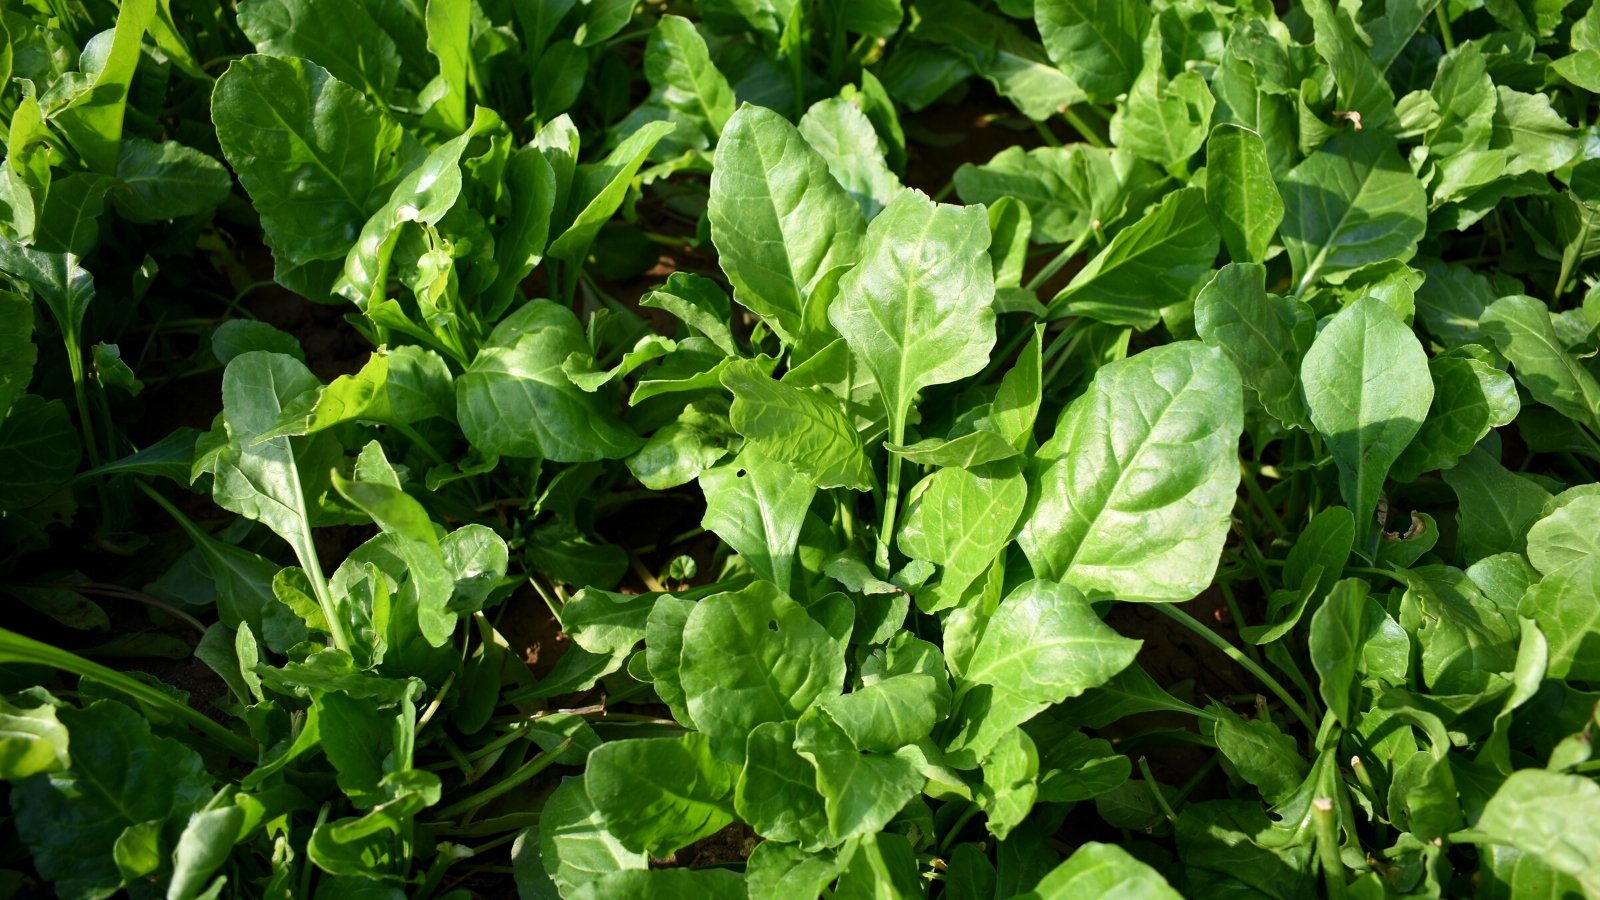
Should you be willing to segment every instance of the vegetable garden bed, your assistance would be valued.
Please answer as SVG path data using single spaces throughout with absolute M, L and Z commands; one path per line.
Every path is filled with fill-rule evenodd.
M 0 897 L 426 898 L 1600 897 L 1600 792 L 1590 748 L 1600 699 L 1600 290 L 1591 263 L 1600 252 L 1600 7 L 1585 0 L 1158 0 L 650 0 L 25 0 L 0 11 L 6 161 L 0 168 L 0 668 Z

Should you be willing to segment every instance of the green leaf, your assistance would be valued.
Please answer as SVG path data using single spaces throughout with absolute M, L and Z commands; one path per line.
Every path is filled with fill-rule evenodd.
M 831 269 L 856 262 L 864 227 L 860 209 L 829 172 L 827 163 L 783 117 L 771 110 L 745 105 L 729 121 L 716 150 L 707 213 L 711 234 L 737 302 L 762 317 L 786 343 L 793 343 L 801 333 L 806 302 L 822 276 Z
M 123 218 L 136 223 L 152 222 L 209 212 L 225 200 L 231 191 L 232 182 L 225 168 L 212 157 L 175 141 L 166 141 L 158 144 L 136 139 L 130 139 L 122 142 L 116 169 L 118 183 L 111 196 Z
M 924 613 L 955 606 L 970 585 L 986 571 L 1009 540 L 1027 501 L 1027 483 L 1014 464 L 987 466 L 978 469 L 942 468 L 914 487 L 908 498 L 905 518 L 896 535 L 897 545 L 909 557 L 934 563 L 941 568 L 941 579 L 934 585 L 912 593 Z
M 72 254 L 46 253 L 23 247 L 8 240 L 0 239 L 0 271 L 29 287 L 36 296 L 44 301 L 64 336 L 69 347 L 80 350 L 76 345 L 88 307 L 95 297 L 95 286 L 93 276 L 82 267 L 80 259 Z
M 462 189 L 460 158 L 475 137 L 500 126 L 499 116 L 479 106 L 470 126 L 458 136 L 434 149 L 393 187 L 383 205 L 366 220 L 356 241 L 345 258 L 343 276 L 336 284 L 336 289 L 365 310 L 373 310 L 385 301 L 390 261 L 401 228 L 408 222 L 419 222 L 429 226 L 437 225 L 455 203 Z
M 1257 132 L 1232 124 L 1218 124 L 1212 131 L 1206 143 L 1206 202 L 1230 256 L 1235 263 L 1262 263 L 1284 217 L 1284 203 L 1272 176 L 1265 143 Z
M 1441 159 L 1465 151 L 1481 150 L 1488 147 L 1493 128 L 1496 94 L 1479 45 L 1475 43 L 1464 43 L 1447 54 L 1440 61 L 1430 92 L 1438 105 L 1441 120 L 1427 134 L 1426 139 L 1430 152 Z
M 1382 72 L 1369 55 L 1365 45 L 1367 41 L 1347 8 L 1330 4 L 1327 0 L 1306 0 L 1305 10 L 1314 27 L 1314 47 L 1331 72 L 1336 90 L 1336 110 L 1358 113 L 1363 133 L 1377 133 L 1394 119 L 1393 94 Z
M 1247 721 L 1219 704 L 1212 704 L 1214 736 L 1218 749 L 1244 780 L 1257 787 L 1266 803 L 1275 805 L 1287 799 L 1304 780 L 1308 772 L 1308 765 L 1300 753 L 1295 740 L 1281 730 L 1268 717 L 1260 717 Z
M 86 85 L 67 104 L 52 113 L 51 120 L 95 173 L 113 175 L 117 167 L 126 103 L 141 54 L 142 38 L 156 11 L 156 0 L 134 0 L 119 7 L 109 45 L 95 61 L 93 68 L 85 64 Z
M 106 195 L 117 183 L 112 177 L 88 173 L 79 173 L 53 180 L 48 196 L 38 217 L 34 245 L 36 249 L 48 252 L 67 252 L 81 255 L 91 253 L 99 242 L 99 218 L 104 211 Z
M 717 283 L 706 277 L 679 271 L 669 276 L 665 284 L 651 291 L 639 300 L 641 306 L 665 310 L 676 317 L 697 334 L 709 340 L 728 357 L 737 357 L 742 354 L 731 332 L 729 321 L 731 309 L 727 295 Z
M 1238 372 L 1222 353 L 1196 342 L 1181 342 L 1151 349 L 1100 368 L 1087 392 L 1064 410 L 1053 437 L 1039 450 L 1030 479 L 1038 488 L 1018 541 L 1038 577 L 1061 580 L 1083 591 L 1108 593 L 1122 600 L 1177 602 L 1193 598 L 1210 583 L 1227 532 L 1239 477 L 1236 446 L 1242 429 L 1242 393 Z
M 1001 197 L 1014 197 L 1026 206 L 1032 217 L 1032 240 L 1043 243 L 1070 243 L 1087 237 L 1098 222 L 1105 228 L 1123 215 L 1130 188 L 1148 178 L 1151 168 L 1126 151 L 1098 149 L 1085 144 L 1074 144 L 1063 147 L 1043 147 L 1025 151 L 1019 147 L 1008 147 L 983 165 L 964 164 L 957 170 L 953 180 L 958 194 L 966 203 L 994 205 Z
M 1068 900 L 1075 897 L 1094 896 L 1104 897 L 1117 896 L 1139 897 L 1143 900 L 1178 900 L 1182 895 L 1172 889 L 1157 871 L 1118 846 L 1089 842 L 1079 846 L 1072 856 L 1049 873 L 1034 890 L 1019 896 L 1019 900 Z
M 732 462 L 701 473 L 699 481 L 706 498 L 706 511 L 701 522 L 744 558 L 759 576 L 787 591 L 791 581 L 791 568 L 805 515 L 816 489 L 790 467 L 769 458 L 754 448 L 745 448 Z
M 54 884 L 57 895 L 67 898 L 108 897 L 126 883 L 112 851 L 129 829 L 137 831 L 150 822 L 162 827 L 170 820 L 183 821 L 209 797 L 212 783 L 198 754 L 176 741 L 152 735 L 148 721 L 120 703 L 103 699 L 83 709 L 61 708 L 57 714 L 70 735 L 71 766 L 63 771 L 37 775 L 11 787 L 16 830 L 32 851 L 32 862 L 41 876 Z
M 674 738 L 631 739 L 606 743 L 590 753 L 583 782 L 608 831 L 624 846 L 660 858 L 717 831 L 732 821 L 733 788 L 737 770 L 712 755 L 710 741 L 704 734 L 690 733 Z
M 903 189 L 899 180 L 889 168 L 877 133 L 869 119 L 855 103 L 841 97 L 818 101 L 807 111 L 798 124 L 799 131 L 810 146 L 826 160 L 830 173 L 860 207 L 866 220 L 870 221 Z
M 399 554 L 406 564 L 409 577 L 416 589 L 415 614 L 422 636 L 431 646 L 440 647 L 449 641 L 454 632 L 457 617 L 446 607 L 455 588 L 455 581 L 446 565 L 433 523 L 420 503 L 396 486 L 363 481 L 347 481 L 334 472 L 333 485 L 342 497 L 371 517 L 380 528 L 393 539 Z
M 745 749 L 745 761 L 737 782 L 735 804 L 739 817 L 770 841 L 797 842 L 802 851 L 813 853 L 838 843 L 829 828 L 824 799 L 817 789 L 817 774 L 814 765 L 795 749 L 796 725 L 792 722 L 766 722 L 751 731 Z
M 1505 683 L 1501 673 L 1510 673 L 1515 663 L 1518 628 L 1514 605 L 1491 600 L 1462 571 L 1446 566 L 1424 566 L 1409 570 L 1405 576 L 1407 591 L 1402 600 L 1401 621 L 1410 630 L 1414 630 L 1421 647 L 1421 674 L 1425 684 L 1439 694 L 1482 694 Z
M 467 370 L 455 382 L 457 413 L 466 439 L 483 455 L 537 457 L 560 462 L 580 462 L 627 457 L 643 443 L 626 425 L 618 421 L 601 395 L 587 393 L 572 383 L 561 367 L 571 353 L 588 353 L 588 344 L 578 319 L 566 308 L 548 301 L 531 301 L 499 324 Z
M 935 203 L 916 191 L 902 192 L 869 226 L 861 247 L 861 261 L 843 277 L 838 298 L 828 309 L 828 318 L 880 390 L 890 420 L 890 441 L 903 444 L 907 418 L 919 390 L 977 374 L 985 365 L 995 340 L 992 267 L 986 253 L 989 241 L 987 216 L 981 207 L 957 207 Z
M 601 228 L 620 208 L 636 174 L 656 144 L 674 129 L 668 122 L 652 122 L 644 125 L 620 143 L 600 162 L 578 166 L 567 202 L 571 223 L 552 240 L 546 252 L 548 256 L 574 264 L 582 263 Z
M 1527 556 L 1544 576 L 1521 596 L 1518 614 L 1535 619 L 1549 641 L 1549 676 L 1591 679 L 1600 669 L 1595 663 L 1597 611 L 1600 607 L 1600 552 L 1591 523 L 1600 505 L 1600 497 L 1590 493 L 1571 495 L 1585 488 L 1577 488 L 1549 502 L 1553 508 L 1527 530 Z
M 1364 297 L 1339 312 L 1320 333 L 1300 365 L 1306 403 L 1312 422 L 1324 437 L 1339 471 L 1341 493 L 1355 517 L 1360 536 L 1372 533 L 1372 516 L 1389 469 L 1421 427 L 1434 394 L 1433 380 L 1427 376 L 1427 357 L 1418 339 L 1393 310 L 1377 298 Z
M 405 426 L 434 417 L 454 418 L 455 397 L 446 363 L 436 352 L 412 346 L 389 348 L 379 347 L 357 374 L 340 376 L 319 391 L 308 408 L 299 404 L 286 412 L 276 427 L 267 433 L 266 437 L 313 434 L 350 421 L 366 421 Z
M 871 490 L 874 479 L 855 427 L 831 395 L 792 386 L 769 378 L 760 362 L 751 360 L 734 360 L 722 371 L 721 382 L 735 395 L 731 410 L 731 425 L 769 459 L 791 466 L 819 489 L 843 487 L 860 491 Z
M 1580 149 L 1579 133 L 1551 105 L 1550 98 L 1542 93 L 1524 93 L 1499 84 L 1496 91 L 1498 101 L 1494 113 L 1491 148 L 1505 150 L 1507 157 L 1506 177 L 1528 172 L 1545 173 L 1554 171 L 1573 159 Z
M 1427 417 L 1417 435 L 1396 461 L 1391 473 L 1397 481 L 1410 481 L 1427 471 L 1451 468 L 1494 428 L 1510 424 L 1521 410 L 1515 384 L 1509 375 L 1464 348 L 1460 354 L 1441 355 L 1429 361 L 1430 374 L 1435 385 L 1435 394 Z
M 1508 846 L 1535 857 L 1553 869 L 1577 879 L 1587 895 L 1600 891 L 1600 838 L 1583 824 L 1600 812 L 1600 787 L 1586 777 L 1528 769 L 1513 773 L 1490 798 L 1471 833 L 1478 841 Z
M 1111 120 L 1110 131 L 1113 143 L 1172 170 L 1184 170 L 1189 160 L 1205 142 L 1215 102 L 1204 78 L 1196 72 L 1182 72 L 1164 84 L 1159 57 L 1147 60 L 1143 71 L 1131 89 L 1125 102 Z
M 244 0 L 237 8 L 238 24 L 259 53 L 279 57 L 301 57 L 327 69 L 336 78 L 381 102 L 390 101 L 400 74 L 401 58 L 393 38 L 376 22 L 364 4 L 342 0 Z M 361 47 L 360 52 L 351 53 L 353 47 Z
M 1569 352 L 1558 338 L 1545 303 L 1527 295 L 1498 298 L 1482 315 L 1478 325 L 1491 337 L 1502 354 L 1511 361 L 1515 376 L 1536 400 L 1600 433 L 1600 380 Z
M 61 771 L 69 767 L 68 743 L 69 737 L 66 726 L 60 723 L 55 706 L 46 704 L 31 708 L 16 707 L 0 698 L 0 780 L 16 782 L 34 775 Z
M 985 684 L 1010 692 L 1028 700 L 1058 703 L 1101 684 L 1130 664 L 1142 642 L 1117 635 L 1097 617 L 1086 599 L 1069 585 L 1033 580 L 1012 591 L 997 607 L 963 672 L 963 685 Z
M 1110 0 L 1035 0 L 1034 11 L 1040 34 L 1051 59 L 1097 104 L 1109 104 L 1131 87 L 1141 68 L 1142 43 L 1150 21 L 1150 10 L 1142 4 L 1126 4 Z
M 504 188 L 511 205 L 510 214 L 495 237 L 493 257 L 498 271 L 489 291 L 488 316 L 497 317 L 518 298 L 518 286 L 543 259 L 553 216 L 557 206 L 557 183 L 555 170 L 537 146 L 531 145 L 520 148 L 511 154 L 507 162 L 504 177 Z
M 470 6 L 445 0 L 428 0 L 425 8 L 426 46 L 439 63 L 439 74 L 422 92 L 418 99 L 425 105 L 422 122 L 449 134 L 456 134 L 467 127 L 468 74 L 473 67 L 469 45 L 472 26 Z
M 1457 465 L 1443 473 L 1443 478 L 1456 494 L 1459 503 L 1457 553 L 1464 565 L 1504 551 L 1520 551 L 1524 549 L 1529 527 L 1540 517 L 1549 493 L 1535 482 L 1507 469 L 1480 446 L 1464 456 Z
M 1194 311 L 1196 331 L 1207 344 L 1223 351 L 1234 362 L 1246 387 L 1253 391 L 1263 408 L 1283 425 L 1309 430 L 1310 424 L 1299 386 L 1299 364 L 1314 337 L 1315 317 L 1308 305 L 1295 298 L 1282 298 L 1265 292 L 1266 269 L 1259 264 L 1234 262 L 1221 269 L 1196 298 Z
M 725 413 L 717 412 L 714 404 L 698 402 L 688 405 L 677 419 L 656 431 L 637 452 L 626 460 L 629 469 L 640 482 L 652 490 L 665 490 L 691 482 L 719 462 L 738 445 L 739 437 L 728 421 Z
M 999 840 L 1004 840 L 1032 809 L 1038 794 L 1039 755 L 1034 743 L 1021 728 L 1012 731 L 995 746 L 983 763 L 983 783 L 979 793 L 979 802 L 987 814 L 986 829 Z
M 610 873 L 648 867 L 648 856 L 628 849 L 606 828 L 598 811 L 588 795 L 585 777 L 565 777 L 541 807 L 537 837 L 539 853 L 544 871 L 559 888 L 569 893 L 582 885 Z
M 1362 266 L 1388 259 L 1410 259 L 1425 228 L 1426 196 L 1422 185 L 1399 154 L 1392 139 L 1369 129 L 1337 135 L 1293 169 L 1281 184 L 1286 214 L 1280 229 L 1293 270 L 1297 294 L 1305 292 L 1320 279 L 1337 282 Z
M 0 509 L 10 513 L 21 512 L 50 497 L 70 482 L 82 456 L 82 442 L 63 403 L 58 400 L 46 401 L 37 396 L 25 394 L 16 401 L 7 417 L 0 424 Z
M 300 59 L 252 55 L 233 61 L 217 83 L 212 99 L 213 116 L 222 150 L 254 203 L 267 239 L 279 261 L 293 265 L 344 258 L 370 215 L 385 203 L 395 182 L 417 163 L 421 152 L 415 140 L 359 93 L 316 64 Z
M 33 344 L 34 314 L 30 299 L 8 291 L 0 291 L 0 421 L 4 420 L 18 398 L 24 394 L 32 376 L 37 356 L 37 347 Z
M 746 736 L 761 723 L 794 720 L 816 700 L 839 693 L 844 677 L 844 662 L 839 644 L 807 612 L 773 585 L 759 580 L 741 591 L 715 594 L 700 601 L 689 615 L 684 631 L 680 674 L 689 713 L 698 728 L 710 736 L 721 758 L 739 758 Z
M 704 120 L 709 127 L 709 136 L 715 140 L 735 111 L 734 94 L 726 79 L 713 63 L 704 40 L 689 20 L 675 15 L 664 15 L 659 20 L 647 43 L 644 60 L 645 73 L 650 83 L 660 91 L 660 98 L 667 108 L 692 120 Z
M 1048 304 L 1051 319 L 1077 314 L 1112 324 L 1148 329 L 1159 321 L 1161 308 L 1188 300 L 1209 271 L 1218 253 L 1219 237 L 1206 208 L 1204 189 L 1192 186 L 1169 194 L 1142 218 L 1121 231 Z

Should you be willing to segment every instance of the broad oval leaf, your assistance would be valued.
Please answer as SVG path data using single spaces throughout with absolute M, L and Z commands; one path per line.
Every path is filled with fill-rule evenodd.
M 698 728 L 710 736 L 720 757 L 741 759 L 747 735 L 761 723 L 794 720 L 816 700 L 840 693 L 844 676 L 844 658 L 838 642 L 800 606 L 769 582 L 759 581 L 740 591 L 715 594 L 700 601 L 689 615 L 684 631 L 680 676 L 689 712 Z
M 1337 135 L 1293 169 L 1282 183 L 1285 214 L 1281 229 L 1299 294 L 1322 279 L 1336 282 L 1358 268 L 1387 259 L 1409 260 L 1424 232 L 1426 217 L 1425 189 L 1401 156 L 1392 139 L 1373 129 Z
M 624 846 L 660 858 L 717 831 L 732 821 L 735 769 L 712 755 L 709 741 L 704 734 L 692 732 L 673 738 L 629 739 L 605 743 L 590 753 L 584 778 L 587 793 L 610 833 Z
M 1034 12 L 1041 37 L 1051 59 L 1096 103 L 1110 103 L 1130 88 L 1141 68 L 1142 46 L 1151 15 L 1149 6 L 1142 3 L 1127 3 L 1120 0 L 1035 0 Z
M 1123 600 L 1174 602 L 1192 599 L 1210 583 L 1227 532 L 1239 477 L 1236 446 L 1243 428 L 1243 401 L 1239 373 L 1221 352 L 1196 342 L 1182 342 L 1151 349 L 1099 369 L 1087 393 L 1064 410 L 1054 436 L 1039 450 L 1032 478 L 1037 494 L 1018 540 L 1038 577 L 1061 580 L 1085 592 L 1105 592 Z
M 1373 512 L 1389 469 L 1420 429 L 1435 392 L 1426 354 L 1414 333 L 1386 303 L 1373 297 L 1364 297 L 1342 310 L 1322 329 L 1301 365 L 1302 385 L 1311 420 L 1325 439 L 1340 473 L 1341 494 L 1356 517 L 1359 536 L 1371 533 Z
M 780 114 L 764 108 L 745 105 L 730 118 L 715 153 L 707 212 L 712 239 L 738 302 L 764 318 L 778 335 L 791 344 L 800 336 L 807 297 L 829 269 L 855 262 L 864 226 L 860 209 L 831 175 L 826 162 Z
M 251 55 L 234 61 L 218 81 L 212 97 L 213 116 L 222 150 L 248 192 L 277 257 L 294 264 L 342 258 L 355 242 L 367 218 L 387 200 L 392 186 L 422 155 L 416 141 L 354 89 L 309 60 Z

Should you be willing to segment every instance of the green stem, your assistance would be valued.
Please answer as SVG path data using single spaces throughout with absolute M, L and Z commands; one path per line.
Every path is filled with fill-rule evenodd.
M 897 454 L 890 454 L 887 463 L 887 474 L 882 525 L 878 537 L 875 560 L 879 577 L 887 579 L 891 573 L 890 564 L 890 551 L 895 525 L 903 461 Z M 892 443 L 899 445 L 904 444 L 906 412 L 900 410 L 895 416 L 891 428 Z
M 142 706 L 189 726 L 241 760 L 253 760 L 256 755 L 256 748 L 253 742 L 233 732 L 153 686 L 72 653 L 7 630 L 0 627 L 0 663 L 47 666 L 99 681 L 134 699 Z
M 1309 732 L 1314 733 L 1318 730 L 1312 718 L 1286 688 L 1265 670 L 1232 644 L 1186 612 L 1171 604 L 1158 603 L 1151 606 L 1178 622 L 1222 652 L 1255 677 L 1275 695 Z
M 445 465 L 447 460 L 418 432 L 409 424 L 397 421 L 390 424 L 399 432 L 413 442 L 421 451 L 438 465 Z
M 947 854 L 964 827 L 980 811 L 978 804 L 971 801 L 946 833 L 939 846 L 939 854 L 942 856 Z
M 1288 531 L 1260 484 L 1255 474 L 1247 465 L 1241 464 L 1242 479 L 1246 487 L 1247 493 L 1266 517 L 1277 535 L 1287 535 Z
M 1048 147 L 1058 148 L 1062 146 L 1062 142 L 1047 126 L 1044 122 L 1034 120 L 1033 125 Z
M 1343 900 L 1346 894 L 1346 886 L 1342 862 L 1340 858 L 1336 824 L 1334 820 L 1333 799 L 1324 797 L 1317 797 L 1312 800 L 1317 855 L 1322 872 L 1329 900 Z
M 1067 121 L 1083 138 L 1090 145 L 1097 148 L 1104 148 L 1108 146 L 1104 138 L 1072 107 L 1067 107 L 1062 110 L 1062 115 Z
M 1138 760 L 1138 766 L 1149 791 L 1164 816 L 1172 825 L 1176 826 L 1178 818 L 1163 792 L 1159 783 L 1154 777 L 1146 757 L 1141 755 Z
M 1452 33 L 1448 17 L 1445 10 L 1445 5 L 1441 2 L 1435 8 L 1435 12 L 1440 31 L 1441 40 L 1446 52 L 1452 51 L 1456 45 Z
M 1061 251 L 1025 285 L 1028 291 L 1036 291 L 1042 286 L 1074 257 L 1078 254 L 1093 234 L 1095 230 L 1092 226 Z
M 571 746 L 570 738 L 550 750 L 542 752 L 510 775 L 487 788 L 437 812 L 437 819 L 446 820 L 476 809 L 505 794 L 524 783 L 554 763 L 558 757 Z

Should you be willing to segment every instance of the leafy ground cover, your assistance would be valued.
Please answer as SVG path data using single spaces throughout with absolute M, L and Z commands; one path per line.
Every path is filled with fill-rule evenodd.
M 1124 1 L 1110 0 L 699 0 L 240 0 L 27 0 L 0 11 L 6 160 L 0 170 L 0 782 L 0 896 L 394 898 L 1600 897 L 1600 761 L 1591 758 L 1600 680 L 1600 294 L 1589 262 L 1600 253 L 1600 6 L 1564 0 Z

